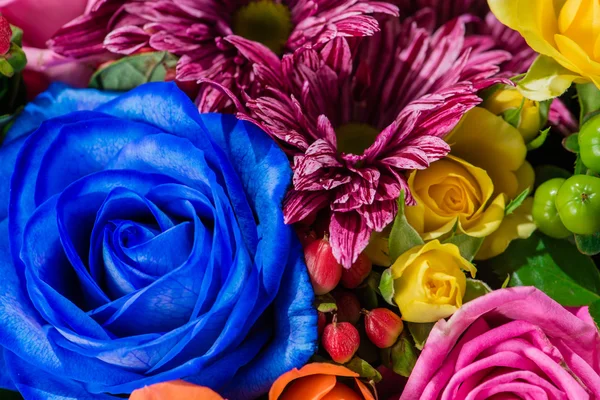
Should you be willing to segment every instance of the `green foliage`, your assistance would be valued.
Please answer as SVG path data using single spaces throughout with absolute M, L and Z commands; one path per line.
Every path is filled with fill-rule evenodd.
M 394 285 L 394 280 L 393 280 L 391 268 L 387 268 L 383 273 L 381 277 L 379 288 L 381 295 L 388 304 L 395 306 L 394 297 L 395 292 Z
M 473 279 L 467 278 L 467 282 L 465 294 L 463 298 L 463 303 L 465 303 L 475 299 L 491 292 L 492 290 L 486 283 L 480 280 Z
M 588 305 L 600 299 L 600 272 L 591 258 L 580 253 L 576 246 L 566 240 L 552 239 L 536 231 L 529 239 L 513 241 L 504 253 L 479 265 L 479 268 L 491 268 L 502 280 L 508 273 L 510 277 L 509 286 L 534 286 L 543 291 L 558 302 L 566 306 L 577 306 Z
M 418 233 L 408 222 L 404 214 L 405 200 L 405 193 L 402 191 L 398 200 L 398 212 L 393 224 L 392 230 L 389 239 L 390 258 L 392 263 L 405 252 L 417 246 L 425 244 Z
M 409 377 L 416 363 L 419 353 L 414 344 L 411 337 L 404 332 L 403 332 L 395 344 L 390 348 L 382 349 L 382 360 L 384 364 L 390 368 L 397 374 L 405 377 Z
M 590 235 L 575 235 L 575 242 L 577 247 L 581 253 L 591 256 L 596 255 L 600 253 L 600 232 Z
M 580 84 L 576 85 L 579 101 L 581 111 L 580 114 L 580 126 L 582 126 L 591 118 L 600 112 L 600 91 L 592 82 L 587 84 Z
M 374 381 L 376 383 L 381 381 L 382 377 L 380 373 L 372 366 L 366 361 L 358 357 L 354 357 L 350 362 L 344 364 L 345 367 L 358 374 L 362 378 Z
M 444 241 L 443 243 L 451 243 L 455 245 L 459 248 L 460 253 L 462 257 L 471 262 L 481 247 L 483 243 L 484 239 L 483 237 L 474 237 L 464 234 L 460 234 L 458 235 L 453 235 Z
M 530 193 L 530 190 L 531 189 L 527 188 L 516 197 L 506 206 L 505 211 L 505 215 L 509 215 L 513 213 L 517 208 L 521 206 L 524 200 L 528 197 Z
M 415 346 L 418 350 L 422 350 L 431 331 L 436 323 L 420 323 L 406 322 L 405 324 L 409 331 L 413 339 Z
M 103 90 L 118 91 L 126 91 L 148 82 L 153 82 L 164 81 L 168 70 L 174 68 L 177 61 L 176 57 L 167 52 L 150 52 L 129 56 L 110 64 L 96 72 L 90 80 L 89 87 Z
M 544 130 L 541 130 L 539 135 L 537 137 L 527 144 L 527 150 L 530 151 L 535 150 L 541 147 L 545 142 L 548 136 L 551 129 L 552 128 L 548 128 Z
M 573 153 L 578 154 L 580 151 L 579 142 L 578 137 L 579 137 L 578 133 L 575 133 L 568 136 L 564 139 L 563 140 L 563 147 L 567 150 Z

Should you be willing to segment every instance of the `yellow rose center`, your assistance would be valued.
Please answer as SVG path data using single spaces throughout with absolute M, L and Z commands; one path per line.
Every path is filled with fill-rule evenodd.
M 280 56 L 283 53 L 285 46 L 293 27 L 289 8 L 282 4 L 276 3 L 272 0 L 259 0 L 257 1 L 252 1 L 245 6 L 237 10 L 233 17 L 232 25 L 234 33 L 247 39 L 261 43 Z
M 429 180 L 429 186 L 418 190 L 420 197 L 441 215 L 448 216 L 454 216 L 459 215 L 470 216 L 480 209 L 483 201 L 481 191 L 477 182 L 469 172 L 460 165 L 448 160 L 441 160 L 431 165 L 435 178 L 434 180 Z M 420 187 L 420 178 L 431 178 L 428 176 L 423 176 L 418 173 L 415 182 L 415 186 Z
M 419 282 L 424 291 L 425 296 L 428 304 L 450 304 L 460 306 L 462 301 L 462 296 L 456 276 L 460 269 L 453 260 L 446 259 L 444 260 L 428 260 L 424 258 L 420 260 L 417 258 L 416 263 L 420 272 Z

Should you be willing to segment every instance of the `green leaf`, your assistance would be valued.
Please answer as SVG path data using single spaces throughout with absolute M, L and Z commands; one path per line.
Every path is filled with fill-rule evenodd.
M 393 224 L 393 225 L 389 239 L 390 258 L 392 263 L 405 252 L 417 246 L 425 244 L 418 233 L 408 222 L 404 214 L 405 200 L 405 193 L 402 191 L 398 200 L 398 212 Z
M 514 127 L 518 129 L 520 123 L 522 110 L 525 103 L 526 98 L 523 98 L 519 107 L 518 108 L 510 109 L 504 112 L 503 115 L 503 119 L 508 123 Z
M 600 253 L 600 231 L 592 235 L 575 235 L 575 239 L 576 245 L 580 252 L 586 255 L 592 256 Z
M 418 350 L 422 350 L 431 331 L 436 323 L 418 323 L 406 322 L 406 325 L 412 337 L 416 347 Z
M 589 307 L 589 312 L 599 330 L 600 328 L 600 300 L 593 302 Z
M 1 58 L 0 59 L 0 74 L 8 78 L 11 78 L 15 73 L 14 69 L 11 64 L 7 59 Z
M 15 73 L 22 71 L 25 67 L 27 63 L 27 59 L 25 54 L 23 50 L 19 46 L 12 42 L 10 49 L 6 59 L 10 64 L 14 70 Z
M 20 47 L 22 47 L 22 43 L 23 31 L 18 27 L 11 25 L 11 29 L 12 33 L 11 42 L 14 43 Z
M 317 296 L 316 299 L 317 306 L 317 310 L 324 313 L 328 313 L 332 312 L 337 311 L 337 306 L 336 302 L 334 298 L 331 294 L 324 294 L 326 295 Z
M 587 174 L 588 170 L 588 169 L 583 162 L 579 153 L 577 156 L 574 169 L 574 174 L 577 175 L 583 175 Z
M 518 84 L 518 88 L 523 95 L 532 100 L 543 101 L 558 97 L 564 93 L 579 76 L 562 66 L 552 58 L 544 55 L 539 55 L 530 68 L 526 75 Z
M 395 344 L 390 348 L 382 350 L 382 361 L 397 374 L 405 377 L 409 377 L 416 363 L 419 353 L 414 344 L 410 336 L 403 332 Z
M 491 292 L 492 290 L 486 283 L 480 280 L 473 279 L 467 278 L 466 290 L 463 299 L 463 303 L 465 303 L 475 299 Z
M 477 253 L 481 247 L 483 243 L 484 239 L 483 237 L 479 238 L 470 236 L 465 234 L 458 235 L 454 235 L 443 241 L 443 243 L 451 243 L 455 245 L 459 248 L 460 254 L 468 261 L 472 261 Z
M 394 280 L 393 280 L 391 268 L 387 268 L 383 273 L 381 277 L 379 288 L 381 295 L 388 304 L 395 306 L 394 297 L 395 292 L 394 285 Z
M 500 255 L 479 264 L 479 268 L 491 268 L 498 276 L 503 277 L 510 273 L 509 286 L 536 286 L 558 302 L 565 306 L 575 306 L 588 305 L 600 298 L 600 272 L 591 258 L 580 253 L 576 246 L 568 241 L 550 238 L 536 231 L 530 238 L 513 241 L 506 251 Z
M 90 80 L 89 87 L 105 90 L 120 91 L 126 91 L 148 82 L 164 81 L 168 69 L 173 68 L 177 61 L 176 57 L 167 52 L 152 52 L 129 56 L 110 64 L 96 72 Z
M 540 126 L 542 127 L 546 125 L 548 121 L 550 109 L 553 100 L 547 100 L 539 102 L 540 116 Z
M 501 287 L 502 289 L 507 288 L 510 282 L 510 274 L 507 274 L 507 276 L 503 283 Z
M 344 364 L 345 367 L 358 374 L 362 378 L 373 381 L 376 383 L 380 382 L 382 378 L 381 374 L 372 366 L 364 360 L 358 357 L 354 357 L 350 362 Z
M 375 271 L 371 271 L 371 272 L 365 281 L 353 291 L 358 297 L 362 306 L 368 309 L 373 309 L 378 307 L 379 300 L 378 299 L 379 290 L 378 287 L 381 280 L 381 274 Z
M 580 112 L 580 127 L 597 113 L 600 111 L 600 91 L 592 82 L 587 84 L 580 84 L 576 85 L 579 101 L 581 111 Z
M 567 179 L 573 175 L 570 172 L 562 168 L 552 165 L 540 165 L 535 168 L 535 182 L 534 186 L 537 187 L 548 180 L 555 178 L 563 178 Z
M 578 138 L 578 133 L 575 133 L 570 135 L 563 139 L 562 143 L 564 148 L 569 151 L 577 154 L 580 152 L 580 148 Z
M 541 147 L 545 142 L 551 129 L 552 128 L 548 128 L 544 130 L 539 131 L 541 132 L 540 133 L 537 137 L 527 144 L 527 150 L 530 151 L 535 150 Z
M 527 188 L 516 197 L 506 206 L 505 211 L 505 215 L 509 215 L 513 213 L 517 208 L 521 206 L 523 202 L 528 196 L 530 192 L 530 188 Z

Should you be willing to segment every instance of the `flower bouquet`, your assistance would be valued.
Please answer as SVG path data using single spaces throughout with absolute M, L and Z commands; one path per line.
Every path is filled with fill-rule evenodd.
M 0 0 L 0 398 L 35 400 L 226 400 L 466 400 L 503 399 L 600 400 L 600 275 L 596 255 L 600 253 L 600 2 L 589 0 Z

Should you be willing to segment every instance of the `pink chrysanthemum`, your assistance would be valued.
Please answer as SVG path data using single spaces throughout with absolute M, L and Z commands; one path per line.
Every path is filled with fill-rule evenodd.
M 460 18 L 446 23 L 434 33 L 420 26 L 417 20 L 402 21 L 391 18 L 382 23 L 382 32 L 361 41 L 338 38 L 328 43 L 321 51 L 302 49 L 283 58 L 281 69 L 275 72 L 256 66 L 257 79 L 267 87 L 264 95 L 249 100 L 243 116 L 257 123 L 278 140 L 293 158 L 294 179 L 284 206 L 286 222 L 291 223 L 306 220 L 323 208 L 330 210 L 330 240 L 335 257 L 346 267 L 350 266 L 367 244 L 372 231 L 381 231 L 392 221 L 397 211 L 397 200 L 401 191 L 405 191 L 408 204 L 412 202 L 404 171 L 425 168 L 448 153 L 450 148 L 443 140 L 466 112 L 480 103 L 477 91 L 497 81 L 493 76 L 499 71 L 498 66 L 511 56 L 502 51 L 488 51 L 485 39 L 465 36 L 467 19 Z
M 501 65 L 501 71 L 500 76 L 511 77 L 527 72 L 537 55 L 520 34 L 501 23 L 490 10 L 486 0 L 389 0 L 400 8 L 401 16 L 405 17 L 413 15 L 420 19 L 428 22 L 429 29 L 433 30 L 445 23 L 459 16 L 468 14 L 478 18 L 470 26 L 470 34 L 487 38 L 487 47 L 503 50 L 511 54 L 511 58 Z M 575 117 L 565 106 L 560 99 L 556 99 L 552 102 L 549 117 L 549 124 L 565 135 L 578 131 L 578 124 Z
M 499 22 L 491 12 L 486 0 L 389 0 L 400 7 L 402 17 L 417 14 L 427 14 L 433 29 L 459 16 L 469 14 L 479 19 L 470 26 L 471 34 L 486 36 L 495 48 L 505 50 L 513 57 L 501 66 L 502 72 L 508 75 L 515 75 L 526 72 L 537 55 L 528 45 L 518 32 L 512 30 Z
M 88 58 L 108 53 L 128 55 L 148 47 L 158 51 L 168 51 L 181 57 L 177 66 L 176 79 L 186 81 L 215 80 L 236 95 L 242 92 L 255 93 L 259 90 L 251 67 L 256 62 L 278 70 L 280 66 L 279 55 L 307 44 L 317 48 L 337 37 L 368 36 L 378 31 L 378 22 L 371 14 L 379 13 L 397 16 L 397 7 L 387 2 L 370 0 L 97 0 L 90 12 L 63 27 L 49 43 L 57 53 L 74 58 Z M 209 86 L 199 93 L 198 104 L 201 111 L 224 111 L 230 104 L 229 96 Z

